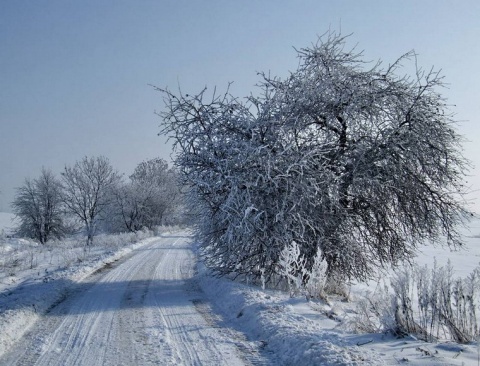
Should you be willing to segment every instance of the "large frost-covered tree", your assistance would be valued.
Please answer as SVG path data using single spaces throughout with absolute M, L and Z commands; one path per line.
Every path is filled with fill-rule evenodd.
M 102 214 L 106 211 L 112 200 L 111 189 L 122 179 L 118 173 L 111 165 L 107 158 L 101 156 L 99 157 L 84 157 L 81 161 L 77 161 L 73 166 L 66 166 L 62 174 L 64 193 L 64 201 L 67 211 L 79 219 L 85 226 L 87 237 L 87 246 L 91 244 L 96 231 L 98 221 Z
M 460 238 L 456 228 L 466 213 L 462 199 L 464 176 L 468 163 L 461 154 L 461 138 L 454 130 L 455 122 L 440 91 L 444 85 L 443 76 L 435 70 L 425 71 L 417 67 L 416 53 L 408 52 L 390 65 L 366 63 L 361 53 L 347 47 L 346 37 L 328 32 L 312 46 L 298 51 L 300 66 L 285 79 L 262 76 L 260 97 L 248 97 L 244 102 L 227 93 L 207 98 L 206 91 L 191 95 L 162 90 L 167 108 L 162 113 L 163 131 L 173 139 L 177 164 L 190 191 L 191 204 L 198 208 L 198 233 L 203 243 L 206 262 L 220 273 L 239 273 L 270 278 L 276 271 L 281 250 L 293 241 L 298 244 L 310 268 L 319 247 L 328 265 L 329 274 L 366 279 L 378 265 L 394 264 L 411 257 L 417 247 L 427 240 L 439 241 L 446 237 L 448 244 L 460 245 Z M 402 74 L 403 63 L 414 64 L 413 76 Z
M 18 188 L 12 205 L 13 211 L 20 219 L 20 225 L 18 229 L 18 234 L 38 240 L 42 245 L 52 238 L 60 238 L 65 234 L 67 230 L 63 220 L 62 189 L 60 181 L 54 175 L 50 170 L 42 169 L 40 177 L 36 179 L 26 179 L 23 185 Z

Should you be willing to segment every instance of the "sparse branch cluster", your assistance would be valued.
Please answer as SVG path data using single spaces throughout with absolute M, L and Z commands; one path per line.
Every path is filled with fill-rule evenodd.
M 121 176 L 112 166 L 107 158 L 101 157 L 86 157 L 71 166 L 66 166 L 59 180 L 51 171 L 43 169 L 40 178 L 32 180 L 27 179 L 22 187 L 18 187 L 13 206 L 14 212 L 20 219 L 19 234 L 36 239 L 43 244 L 50 239 L 62 237 L 76 230 L 77 222 L 85 229 L 87 247 L 92 244 L 94 236 L 98 230 L 114 232 L 129 231 L 133 232 L 145 228 L 151 229 L 158 225 L 179 223 L 185 218 L 182 201 L 183 193 L 178 183 L 176 171 L 169 168 L 167 162 L 161 159 L 153 159 L 139 164 L 128 182 L 124 181 Z
M 464 175 L 469 163 L 461 155 L 461 139 L 454 129 L 454 121 L 439 90 L 443 85 L 443 77 L 437 72 L 418 69 L 413 77 L 402 76 L 402 63 L 416 62 L 416 54 L 409 52 L 387 67 L 380 62 L 372 66 L 364 61 L 362 54 L 346 47 L 346 38 L 330 32 L 312 46 L 298 51 L 299 67 L 284 80 L 262 74 L 259 97 L 251 96 L 242 101 L 226 93 L 208 98 L 205 90 L 195 96 L 163 90 L 166 108 L 162 114 L 163 132 L 172 138 L 176 151 L 176 162 L 184 181 L 190 188 L 190 204 L 198 210 L 197 232 L 202 241 L 206 262 L 220 274 L 232 273 L 270 280 L 277 273 L 280 253 L 293 242 L 297 243 L 310 271 L 319 249 L 328 265 L 328 275 L 336 274 L 343 278 L 367 278 L 375 268 L 407 259 L 426 239 L 437 241 L 445 235 L 449 244 L 461 244 L 455 227 L 467 213 L 462 202 Z

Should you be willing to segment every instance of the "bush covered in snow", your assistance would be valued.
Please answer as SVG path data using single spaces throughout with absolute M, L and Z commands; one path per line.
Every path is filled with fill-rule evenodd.
M 289 292 L 292 297 L 300 293 L 305 294 L 307 298 L 322 298 L 326 295 L 324 292 L 327 280 L 327 264 L 323 257 L 320 249 L 318 249 L 312 268 L 307 270 L 307 262 L 305 258 L 301 253 L 298 245 L 295 241 L 283 249 L 280 255 L 279 262 L 279 269 L 277 273 L 287 281 Z
M 357 302 L 356 317 L 349 323 L 355 331 L 372 333 L 382 331 L 390 331 L 398 335 L 412 335 L 423 341 L 452 340 L 458 343 L 467 343 L 477 340 L 479 333 L 478 324 L 479 318 L 477 313 L 480 303 L 480 266 L 473 270 L 467 278 L 454 278 L 453 266 L 449 263 L 445 266 L 438 266 L 435 261 L 434 267 L 430 269 L 426 266 L 407 266 L 395 272 L 388 285 L 378 286 L 376 290 Z

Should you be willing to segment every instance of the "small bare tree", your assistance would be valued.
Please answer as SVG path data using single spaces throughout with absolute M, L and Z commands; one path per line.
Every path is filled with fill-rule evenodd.
M 42 169 L 40 177 L 34 180 L 26 179 L 23 186 L 17 188 L 17 192 L 14 200 L 12 204 L 14 213 L 19 217 L 21 222 L 18 230 L 19 234 L 25 236 L 36 239 L 43 244 L 53 237 L 60 238 L 65 234 L 66 228 L 63 221 L 62 212 L 62 189 L 60 181 L 54 175 L 50 170 Z
M 64 202 L 68 212 L 79 218 L 85 226 L 87 237 L 86 246 L 91 245 L 96 231 L 98 221 L 102 214 L 107 208 L 111 201 L 111 196 L 110 191 L 115 184 L 121 180 L 121 176 L 111 165 L 107 158 L 101 156 L 99 157 L 84 157 L 81 161 L 77 161 L 72 167 L 66 166 L 62 174 L 64 191 Z

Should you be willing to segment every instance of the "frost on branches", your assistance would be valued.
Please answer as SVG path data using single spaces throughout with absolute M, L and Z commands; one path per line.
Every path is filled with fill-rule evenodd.
M 152 230 L 157 226 L 162 225 L 166 225 L 177 224 L 181 222 L 181 217 L 182 195 L 181 188 L 177 183 L 177 174 L 174 169 L 169 168 L 168 164 L 164 159 L 156 158 L 147 161 L 141 162 L 135 169 L 128 182 L 120 182 L 112 189 L 113 203 L 112 211 L 107 214 L 110 224 L 115 231 L 127 230 L 133 232 L 146 228 Z
M 307 298 L 323 298 L 326 282 L 327 265 L 322 255 L 320 248 L 318 250 L 310 270 L 306 269 L 307 262 L 305 258 L 300 252 L 300 248 L 296 242 L 292 242 L 281 251 L 278 263 L 279 267 L 278 274 L 284 278 L 287 282 L 290 294 L 292 297 L 301 292 L 305 294 Z
M 461 154 L 460 137 L 453 128 L 454 121 L 439 90 L 443 85 L 443 78 L 436 70 L 424 71 L 418 68 L 413 76 L 402 76 L 402 65 L 408 62 L 416 64 L 416 54 L 409 52 L 387 67 L 380 62 L 373 65 L 363 60 L 362 53 L 347 48 L 345 37 L 328 32 L 312 46 L 298 51 L 299 68 L 284 80 L 263 75 L 259 95 L 239 100 L 228 93 L 208 95 L 206 91 L 191 95 L 158 89 L 164 94 L 163 130 L 174 142 L 177 164 L 185 182 L 190 188 L 190 204 L 197 209 L 197 232 L 202 243 L 206 262 L 220 274 L 232 273 L 260 279 L 273 280 L 282 250 L 292 242 L 298 243 L 307 270 L 311 270 L 318 248 L 328 265 L 328 274 L 348 278 L 365 279 L 378 267 L 408 259 L 419 245 L 427 239 L 437 241 L 445 235 L 450 245 L 461 245 L 456 227 L 467 213 L 462 204 L 463 180 L 468 164 Z
M 62 190 L 61 183 L 50 170 L 42 169 L 40 177 L 32 180 L 26 179 L 23 185 L 18 188 L 12 205 L 13 211 L 20 219 L 20 225 L 17 230 L 17 234 L 38 240 L 41 244 L 45 244 L 49 240 L 55 238 L 60 239 L 69 231 L 62 215 Z

